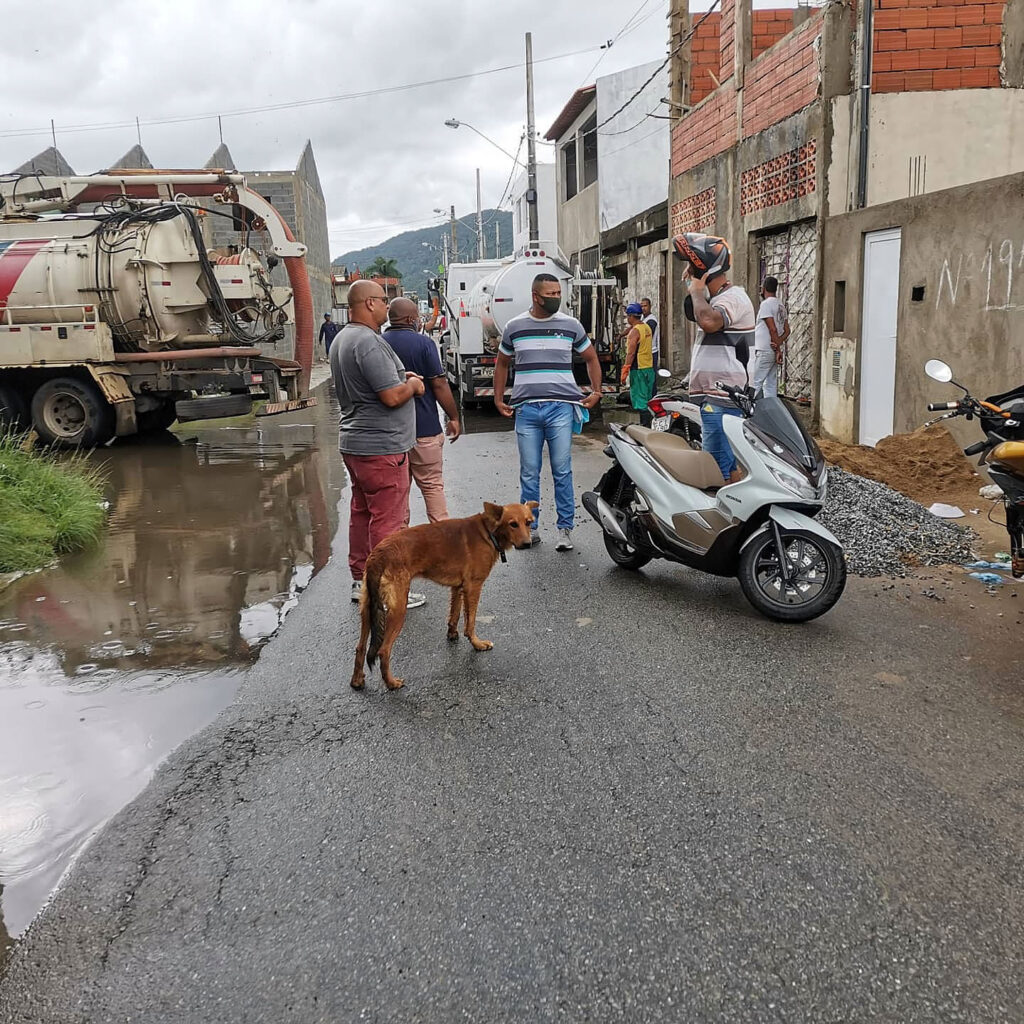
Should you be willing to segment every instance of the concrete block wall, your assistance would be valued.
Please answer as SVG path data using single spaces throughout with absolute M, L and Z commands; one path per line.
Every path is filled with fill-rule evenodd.
M 1002 83 L 1000 70 L 1003 60 L 1003 27 L 1006 10 L 1006 3 L 966 3 L 956 0 L 872 0 L 875 6 L 872 92 L 933 91 L 968 88 L 998 88 Z

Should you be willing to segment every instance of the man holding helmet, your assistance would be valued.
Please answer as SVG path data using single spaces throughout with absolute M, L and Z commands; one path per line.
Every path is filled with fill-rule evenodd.
M 731 283 L 727 276 L 731 265 L 731 253 L 724 239 L 700 233 L 688 233 L 673 237 L 673 247 L 678 257 L 686 262 L 683 280 L 688 292 L 684 305 L 685 315 L 698 326 L 691 359 L 689 391 L 691 399 L 700 403 L 704 449 L 715 458 L 727 484 L 741 479 L 737 463 L 722 426 L 723 416 L 741 414 L 726 393 L 716 386 L 718 382 L 740 388 L 748 386 L 747 364 L 754 341 L 756 318 L 753 304 L 744 289 Z

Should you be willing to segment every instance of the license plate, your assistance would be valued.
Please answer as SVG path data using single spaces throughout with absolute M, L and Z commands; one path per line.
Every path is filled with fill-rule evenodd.
M 654 417 L 651 426 L 652 430 L 664 432 L 670 430 L 671 417 L 667 416 Z
M 485 368 L 477 368 L 475 371 L 475 376 L 482 379 L 493 379 L 494 373 L 494 367 L 487 367 Z

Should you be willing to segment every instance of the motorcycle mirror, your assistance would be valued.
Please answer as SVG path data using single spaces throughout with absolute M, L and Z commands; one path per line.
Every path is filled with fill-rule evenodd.
M 664 368 L 659 368 L 657 372 L 658 377 L 667 378 L 671 377 L 671 373 L 668 369 Z
M 947 383 L 952 381 L 952 369 L 944 362 L 937 359 L 929 359 L 926 363 L 924 368 L 926 375 L 935 380 L 940 382 Z

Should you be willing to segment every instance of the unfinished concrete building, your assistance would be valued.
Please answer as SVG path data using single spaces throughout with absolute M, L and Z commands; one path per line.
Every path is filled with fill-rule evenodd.
M 1024 377 L 1024 356 L 1012 333 L 1012 312 L 1019 308 L 1010 267 L 1020 254 L 1024 154 L 1018 134 L 1006 128 L 1024 117 L 1024 0 L 984 4 L 943 0 L 875 0 L 868 6 L 842 2 L 787 11 L 752 11 L 750 0 L 724 0 L 720 17 L 689 17 L 679 0 L 673 6 L 671 100 L 678 115 L 672 129 L 670 232 L 711 231 L 729 238 L 735 253 L 734 279 L 754 296 L 766 274 L 778 277 L 792 327 L 780 387 L 824 432 L 844 440 L 872 444 L 890 432 L 910 430 L 924 418 L 923 362 L 929 355 L 974 368 L 979 392 Z M 677 323 L 683 324 L 681 288 L 670 297 Z M 676 362 L 686 362 L 686 346 L 677 343 Z

